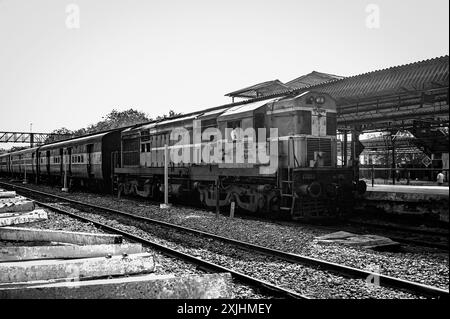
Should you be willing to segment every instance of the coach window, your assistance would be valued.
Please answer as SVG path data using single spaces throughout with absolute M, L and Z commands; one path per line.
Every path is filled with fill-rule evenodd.
M 146 152 L 150 152 L 151 147 L 149 146 L 152 144 L 149 143 L 144 144 L 146 145 Z
M 145 144 L 141 144 L 141 153 L 145 153 Z

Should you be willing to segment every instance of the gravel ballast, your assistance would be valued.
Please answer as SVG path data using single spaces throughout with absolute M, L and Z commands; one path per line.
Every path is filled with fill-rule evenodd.
M 350 247 L 334 244 L 322 245 L 317 243 L 313 238 L 326 234 L 326 231 L 309 226 L 300 224 L 293 226 L 280 225 L 269 221 L 259 221 L 237 218 L 231 219 L 222 215 L 216 217 L 214 213 L 199 209 L 180 207 L 173 207 L 169 209 L 161 209 L 157 206 L 130 199 L 117 199 L 108 195 L 84 193 L 76 193 L 64 194 L 73 199 L 111 208 L 208 232 L 222 236 L 244 241 L 288 252 L 299 254 L 366 270 L 376 270 L 383 274 L 446 289 L 449 287 L 448 264 L 448 254 L 437 250 L 427 249 L 402 252 L 383 252 Z M 60 191 L 52 187 L 29 185 L 28 187 L 53 193 L 59 195 L 63 195 Z
M 78 219 L 62 214 L 54 212 L 49 209 L 45 209 L 49 219 L 32 223 L 14 225 L 14 227 L 31 228 L 53 230 L 59 230 L 92 233 L 108 233 L 96 227 L 93 223 L 88 222 L 84 222 Z M 179 259 L 167 256 L 154 249 L 147 247 L 143 247 L 145 251 L 153 255 L 156 265 L 154 274 L 159 275 L 172 275 L 176 276 L 199 275 L 205 274 L 205 272 L 196 268 L 196 266 Z M 231 285 L 233 298 L 242 299 L 242 298 L 251 299 L 256 299 L 269 298 L 271 297 L 250 287 L 233 281 Z M 0 247 L 17 246 L 31 246 L 48 245 L 52 243 L 32 242 L 0 241 Z M 129 243 L 131 242 L 124 238 L 122 243 Z
M 335 298 L 413 298 L 418 296 L 373 285 L 361 279 L 351 279 L 329 273 L 318 269 L 284 261 L 279 259 L 263 255 L 210 239 L 182 233 L 162 227 L 133 220 L 129 218 L 110 213 L 100 214 L 89 212 L 82 212 L 64 205 L 65 209 L 119 229 L 132 233 L 157 243 L 197 257 L 243 273 L 313 298 L 322 298 L 326 299 Z

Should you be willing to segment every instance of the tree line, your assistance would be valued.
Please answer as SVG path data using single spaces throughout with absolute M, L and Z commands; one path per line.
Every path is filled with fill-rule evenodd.
M 45 144 L 57 141 L 63 138 L 76 137 L 108 130 L 149 122 L 155 120 L 160 120 L 177 116 L 182 114 L 171 110 L 166 114 L 157 117 L 153 119 L 143 112 L 131 108 L 127 110 L 121 111 L 114 109 L 100 120 L 99 122 L 90 125 L 86 127 L 71 131 L 65 127 L 59 128 L 52 131 L 51 134 L 56 134 L 61 135 L 60 137 L 56 136 L 50 136 L 45 140 Z M 0 154 L 10 152 L 18 151 L 24 149 L 29 148 L 29 144 L 25 146 L 15 146 L 8 150 L 0 148 Z
M 65 127 L 56 129 L 50 133 L 54 134 L 65 135 L 76 137 L 108 130 L 140 124 L 152 121 L 175 117 L 176 116 L 181 115 L 181 113 L 177 113 L 172 110 L 167 114 L 161 116 L 157 116 L 154 120 L 145 113 L 131 108 L 127 110 L 121 111 L 114 109 L 112 111 L 102 118 L 102 120 L 96 123 L 80 129 L 72 131 Z M 50 143 L 58 140 L 58 136 L 51 136 L 46 139 L 45 143 Z

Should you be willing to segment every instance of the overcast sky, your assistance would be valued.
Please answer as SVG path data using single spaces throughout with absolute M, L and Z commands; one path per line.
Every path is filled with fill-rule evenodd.
M 61 127 L 76 129 L 95 123 L 114 108 L 121 110 L 133 107 L 154 116 L 167 112 L 170 107 L 178 112 L 187 112 L 231 102 L 224 94 L 259 82 L 276 79 L 286 82 L 313 70 L 341 75 L 353 75 L 373 70 L 445 55 L 449 53 L 449 0 L 412 1 L 408 0 L 316 0 L 312 1 L 290 0 L 265 1 L 227 0 L 140 1 L 84 0 L 70 1 L 52 0 L 0 0 L 0 131 L 14 131 L 29 130 L 29 123 L 33 123 L 33 131 L 48 132 Z M 79 28 L 75 27 L 73 7 L 66 7 L 73 3 L 79 7 Z M 370 4 L 375 4 L 379 10 L 379 28 L 374 18 L 376 14 Z

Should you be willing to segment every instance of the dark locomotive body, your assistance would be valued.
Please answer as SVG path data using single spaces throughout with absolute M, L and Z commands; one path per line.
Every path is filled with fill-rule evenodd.
M 199 201 L 207 207 L 225 207 L 235 202 L 237 206 L 248 211 L 265 214 L 277 211 L 285 212 L 295 218 L 305 218 L 339 213 L 351 208 L 353 199 L 364 191 L 364 185 L 355 183 L 352 168 L 337 168 L 336 113 L 336 103 L 329 95 L 313 92 L 307 92 L 294 97 L 272 99 L 230 106 L 217 110 L 196 113 L 174 119 L 165 120 L 124 130 L 121 137 L 121 151 L 116 159 L 114 173 L 117 189 L 125 194 L 133 194 L 156 199 L 162 197 L 164 166 L 164 144 L 172 151 L 182 146 L 190 149 L 189 156 L 185 161 L 177 162 L 169 161 L 169 192 L 171 197 L 182 200 Z M 223 160 L 228 152 L 236 154 L 236 145 L 232 144 L 231 130 L 237 128 L 244 130 L 254 128 L 278 128 L 278 134 L 275 139 L 267 133 L 266 140 L 268 146 L 272 142 L 278 143 L 278 152 L 272 155 L 267 147 L 266 152 L 270 159 L 271 164 L 252 161 L 225 163 Z M 195 155 L 203 152 L 207 146 L 215 145 L 220 151 L 221 160 L 215 162 Z M 170 138 L 171 132 L 180 128 L 186 129 L 189 139 L 184 144 Z M 202 136 L 208 128 L 217 128 L 220 133 L 221 140 L 214 136 L 199 141 L 195 141 L 195 134 Z M 246 148 L 247 142 L 256 136 L 243 136 L 245 160 L 249 158 L 251 150 Z M 233 150 L 218 145 L 219 141 L 233 145 Z M 218 185 L 219 199 L 215 198 Z M 275 161 L 276 168 L 271 167 Z

